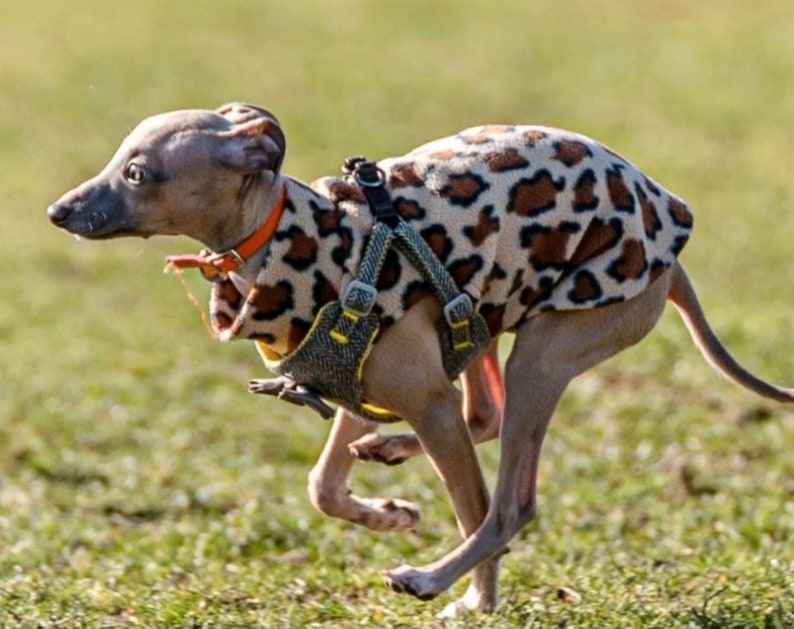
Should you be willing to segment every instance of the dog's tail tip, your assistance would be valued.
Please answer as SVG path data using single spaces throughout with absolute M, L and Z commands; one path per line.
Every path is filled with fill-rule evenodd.
M 690 280 L 681 266 L 676 265 L 668 296 L 678 310 L 694 342 L 708 363 L 725 378 L 763 397 L 783 403 L 794 403 L 794 388 L 784 387 L 769 383 L 754 375 L 737 362 L 722 344 L 709 325 Z

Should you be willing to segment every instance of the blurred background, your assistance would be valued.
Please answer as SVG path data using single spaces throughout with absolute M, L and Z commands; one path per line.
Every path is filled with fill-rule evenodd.
M 0 596 L 3 624 L 61 618 L 121 624 L 213 619 L 235 624 L 343 621 L 411 624 L 398 607 L 432 609 L 385 593 L 376 572 L 400 561 L 430 560 L 426 549 L 452 548 L 456 533 L 443 491 L 423 460 L 390 470 L 370 465 L 357 473 L 357 492 L 415 498 L 426 516 L 419 535 L 377 537 L 316 515 L 304 495 L 305 478 L 329 427 L 307 411 L 247 395 L 246 381 L 266 374 L 248 343 L 221 345 L 211 340 L 178 278 L 161 274 L 164 255 L 198 248 L 185 238 L 81 243 L 50 226 L 43 211 L 50 202 L 103 167 L 124 136 L 144 117 L 175 108 L 213 108 L 235 99 L 263 105 L 278 115 L 287 136 L 286 173 L 305 181 L 337 172 L 345 156 L 361 153 L 378 160 L 478 123 L 528 123 L 569 128 L 601 140 L 693 205 L 696 231 L 682 257 L 716 330 L 747 366 L 773 381 L 794 383 L 794 177 L 794 7 L 782 0 L 678 0 L 638 2 L 404 1 L 212 2 L 5 0 L 0 8 Z M 619 594 L 628 584 L 599 546 L 599 535 L 613 535 L 612 556 L 632 556 L 632 543 L 661 549 L 656 561 L 682 561 L 710 542 L 721 574 L 758 569 L 757 579 L 735 597 L 746 618 L 787 618 L 775 606 L 791 592 L 769 570 L 766 552 L 790 567 L 794 553 L 782 543 L 792 529 L 794 419 L 791 411 L 760 401 L 719 380 L 703 362 L 674 313 L 668 313 L 648 341 L 575 382 L 552 427 L 543 466 L 541 517 L 508 560 L 506 623 L 523 623 L 551 612 L 581 623 L 610 621 L 585 601 L 560 611 L 545 589 L 565 582 L 575 589 L 608 588 L 598 595 L 629 624 L 692 613 L 706 596 L 696 586 L 679 606 L 658 592 L 632 612 Z M 351 565 L 362 585 L 377 584 L 350 608 L 330 605 L 318 582 L 351 588 Z M 212 602 L 228 565 L 237 566 L 240 598 L 218 611 Z M 683 562 L 672 580 L 716 578 Z M 489 478 L 493 478 L 497 449 L 494 443 L 481 450 Z M 202 304 L 209 288 L 196 276 L 184 277 Z M 314 595 L 317 609 L 296 617 L 295 605 Z M 270 587 L 284 598 L 266 605 L 255 597 Z M 569 553 L 581 540 L 585 558 L 571 563 Z M 25 597 L 47 591 L 49 608 Z M 298 549 L 278 570 L 269 561 Z M 127 583 L 115 599 L 110 578 Z M 302 595 L 283 586 L 303 578 Z M 172 582 L 174 566 L 193 576 Z M 690 522 L 693 507 L 708 515 Z

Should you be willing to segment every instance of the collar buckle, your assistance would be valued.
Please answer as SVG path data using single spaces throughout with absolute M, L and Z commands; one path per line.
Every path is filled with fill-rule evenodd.
M 245 260 L 235 249 L 231 249 L 224 252 L 203 252 L 205 256 L 206 262 L 216 268 L 223 273 L 237 271 L 245 265 Z

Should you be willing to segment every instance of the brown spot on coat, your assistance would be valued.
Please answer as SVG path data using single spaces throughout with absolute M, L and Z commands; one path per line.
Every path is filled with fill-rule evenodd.
M 639 184 L 635 184 L 635 194 L 640 206 L 644 229 L 646 235 L 649 239 L 654 240 L 658 231 L 662 229 L 662 224 L 657 212 L 655 204 L 651 201 L 646 193 Z
M 578 164 L 587 157 L 592 156 L 592 152 L 588 146 L 582 142 L 574 140 L 561 140 L 554 144 L 555 153 L 551 158 L 561 162 L 568 167 Z
M 273 285 L 255 285 L 248 296 L 247 301 L 253 311 L 251 316 L 256 321 L 266 320 L 270 321 L 275 319 L 294 307 L 294 289 L 291 283 L 286 280 L 282 280 Z
M 411 199 L 407 199 L 403 197 L 398 197 L 393 200 L 393 203 L 395 210 L 403 219 L 408 221 L 421 219 L 425 217 L 426 213 L 425 209 L 421 207 L 417 201 Z
M 224 313 L 218 312 L 213 312 L 211 315 L 211 326 L 213 331 L 216 335 L 229 328 L 232 324 L 234 320 L 233 318 Z
M 595 194 L 595 189 L 597 181 L 596 177 L 592 169 L 586 169 L 579 177 L 573 187 L 574 197 L 572 204 L 572 208 L 576 213 L 594 210 L 600 202 L 599 196 Z
M 686 204 L 676 197 L 670 196 L 668 203 L 668 212 L 676 224 L 680 226 L 690 228 L 693 224 L 693 216 Z
M 553 228 L 536 225 L 532 225 L 522 228 L 520 235 L 520 242 L 522 247 L 529 250 L 529 261 L 536 272 L 551 268 L 562 270 L 568 265 L 568 242 L 572 234 L 578 232 L 581 228 L 577 223 L 569 222 L 564 222 Z
M 639 279 L 648 270 L 648 263 L 643 242 L 636 239 L 626 239 L 623 243 L 620 257 L 611 263 L 607 269 L 607 273 L 612 277 L 620 282 Z
M 670 251 L 673 255 L 677 256 L 682 250 L 688 241 L 690 233 L 688 231 L 687 233 L 676 236 L 670 246 Z
M 606 171 L 608 193 L 611 201 L 616 210 L 626 212 L 633 213 L 635 208 L 635 200 L 624 180 L 620 172 L 619 165 L 615 165 L 615 168 Z
M 365 202 L 366 198 L 361 190 L 359 186 L 345 179 L 337 178 L 327 184 L 329 198 L 335 203 L 346 201 Z
M 408 284 L 402 298 L 403 308 L 407 311 L 425 298 L 434 295 L 433 291 L 428 284 L 421 280 L 417 280 Z
M 488 276 L 488 281 L 502 280 L 507 278 L 507 272 L 496 262 L 494 262 Z
M 492 141 L 494 135 L 502 134 L 510 130 L 512 128 L 507 125 L 501 125 L 493 124 L 491 125 L 485 125 L 479 129 L 478 129 L 476 133 L 466 134 L 462 136 L 465 143 L 472 144 L 483 144 Z
M 656 259 L 650 266 L 649 277 L 649 282 L 653 282 L 665 272 L 670 266 L 669 264 L 661 260 Z
M 498 263 L 494 261 L 492 266 L 485 280 L 482 290 L 483 294 L 487 293 L 492 283 L 495 281 L 503 280 L 507 278 L 507 274 L 504 270 Z
M 235 311 L 239 310 L 242 304 L 243 298 L 242 294 L 237 289 L 232 281 L 227 279 L 221 282 L 215 283 L 212 286 L 213 295 L 215 300 L 225 302 L 231 309 Z
M 447 179 L 447 183 L 443 186 L 439 192 L 440 196 L 448 199 L 450 204 L 465 207 L 471 206 L 483 192 L 489 188 L 491 185 L 480 176 L 474 173 L 469 172 L 458 174 L 450 174 Z
M 457 150 L 451 149 L 445 149 L 447 150 L 438 151 L 431 154 L 431 157 L 434 159 L 444 161 L 450 160 L 454 158 L 459 154 Z
M 321 307 L 330 302 L 339 299 L 339 294 L 338 287 L 333 283 L 319 270 L 315 270 L 314 275 L 314 283 L 312 289 L 312 314 L 316 315 L 319 311 Z
M 527 146 L 531 147 L 535 146 L 547 138 L 547 133 L 536 129 L 532 130 L 524 132 L 524 141 Z
M 376 283 L 376 288 L 380 291 L 389 289 L 395 286 L 399 281 L 402 269 L 400 260 L 397 253 L 394 249 L 390 249 L 387 253 Z
M 552 209 L 556 206 L 556 195 L 564 186 L 564 179 L 555 181 L 548 170 L 542 169 L 535 173 L 533 177 L 520 179 L 510 191 L 507 211 L 515 213 L 522 217 L 536 216 Z
M 595 275 L 589 271 L 585 270 L 580 270 L 574 277 L 574 288 L 569 292 L 568 296 L 571 301 L 577 304 L 585 303 L 595 301 L 601 297 L 603 293 L 602 289 Z
M 645 186 L 652 194 L 656 196 L 660 196 L 661 191 L 658 187 L 653 180 L 646 176 L 644 176 L 644 182 Z
M 489 155 L 486 162 L 490 171 L 495 173 L 499 173 L 517 169 L 525 168 L 529 165 L 529 161 L 514 148 L 509 148 L 500 152 Z
M 454 261 L 448 268 L 451 275 L 457 286 L 462 289 L 466 287 L 472 280 L 474 276 L 483 266 L 483 260 L 481 256 L 477 255 L 471 255 L 471 256 Z
M 335 232 L 339 229 L 342 220 L 343 212 L 337 208 L 327 210 L 318 210 L 313 213 L 313 217 L 318 227 L 318 232 L 321 237 L 327 236 Z
M 521 303 L 528 308 L 534 305 L 537 300 L 541 294 L 541 291 L 537 290 L 537 288 L 530 286 L 526 286 L 522 291 L 520 298 Z
M 345 268 L 347 260 L 350 258 L 352 248 L 353 238 L 352 230 L 349 228 L 340 228 L 336 231 L 341 242 L 331 251 L 331 257 L 334 263 L 341 267 Z
M 448 235 L 445 226 L 438 224 L 434 224 L 420 231 L 420 235 L 428 244 L 430 248 L 438 259 L 442 262 L 446 262 L 454 246 L 452 239 Z
M 608 223 L 598 218 L 593 219 L 588 226 L 577 247 L 570 258 L 569 267 L 575 269 L 581 266 L 586 262 L 614 248 L 623 236 L 623 224 L 621 219 L 614 217 Z
M 414 162 L 405 162 L 393 166 L 388 174 L 388 184 L 390 188 L 420 187 L 424 185 L 424 181 L 418 172 Z
M 548 297 L 550 291 L 554 284 L 554 280 L 548 277 L 541 277 L 537 285 L 533 285 L 525 286 L 521 293 L 520 298 L 521 303 L 528 309 L 532 307 L 539 301 Z M 517 325 L 524 321 L 524 316 L 521 320 Z
M 277 243 L 287 239 L 290 241 L 289 248 L 282 258 L 282 261 L 293 268 L 300 271 L 305 270 L 316 263 L 318 250 L 319 246 L 316 238 L 308 235 L 298 225 L 293 225 L 285 232 L 281 232 L 275 236 Z
M 463 233 L 471 242 L 473 246 L 478 247 L 492 234 L 498 233 L 500 225 L 499 217 L 494 216 L 494 207 L 490 204 L 479 211 L 478 218 L 478 222 L 473 226 L 467 226 L 463 228 Z

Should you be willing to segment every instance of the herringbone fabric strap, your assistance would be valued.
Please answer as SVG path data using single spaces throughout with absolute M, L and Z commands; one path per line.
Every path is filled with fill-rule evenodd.
M 397 245 L 410 261 L 420 272 L 422 276 L 430 285 L 442 304 L 448 303 L 461 293 L 446 268 L 430 248 L 426 241 L 420 236 L 404 221 L 400 221 L 394 231 L 397 237 Z

